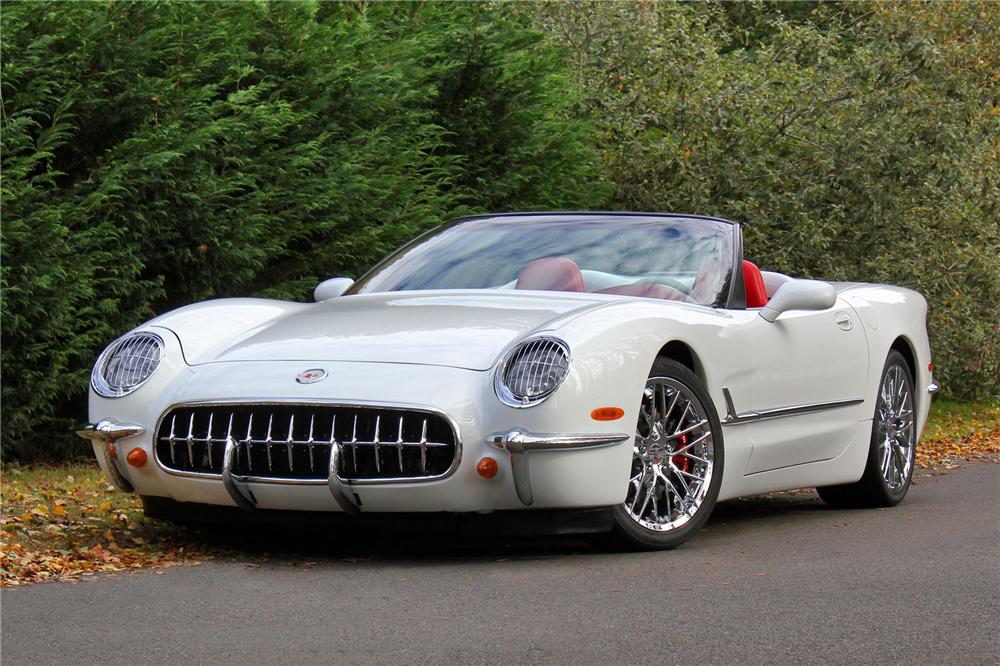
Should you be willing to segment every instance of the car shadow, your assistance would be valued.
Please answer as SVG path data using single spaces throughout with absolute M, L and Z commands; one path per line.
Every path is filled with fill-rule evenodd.
M 220 557 L 242 561 L 283 562 L 289 565 L 346 562 L 376 562 L 380 564 L 433 565 L 450 562 L 486 561 L 599 555 L 625 552 L 604 535 L 518 536 L 485 533 L 481 530 L 466 530 L 459 524 L 429 528 L 418 515 L 390 527 L 320 521 L 291 525 L 245 522 L 241 524 L 191 528 L 191 537 Z M 829 510 L 814 492 L 795 491 L 726 501 L 718 505 L 703 529 L 711 531 L 715 542 L 751 529 L 758 529 L 768 521 L 797 516 L 806 519 Z M 691 543 L 696 544 L 699 537 L 695 535 Z

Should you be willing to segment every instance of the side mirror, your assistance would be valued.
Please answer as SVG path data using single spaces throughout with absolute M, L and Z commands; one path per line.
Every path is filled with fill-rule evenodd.
M 314 301 L 320 302 L 341 296 L 345 292 L 354 284 L 354 280 L 346 277 L 339 277 L 326 280 L 320 283 L 314 291 Z
M 773 322 L 784 312 L 791 310 L 823 310 L 833 307 L 836 301 L 836 291 L 833 286 L 826 282 L 811 280 L 790 280 L 780 286 L 769 301 L 759 312 L 760 316 L 769 322 Z

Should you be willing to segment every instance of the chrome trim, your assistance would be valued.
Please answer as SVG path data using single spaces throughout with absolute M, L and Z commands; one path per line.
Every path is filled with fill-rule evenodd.
M 527 454 L 532 451 L 567 450 L 602 447 L 619 443 L 632 438 L 630 434 L 537 434 L 516 428 L 504 433 L 495 433 L 488 436 L 486 440 L 489 444 L 507 451 L 511 454 L 512 473 L 516 492 L 522 504 L 530 507 L 533 503 L 533 495 L 530 478 L 530 469 Z
M 82 438 L 90 440 L 109 441 L 115 441 L 135 436 L 145 432 L 145 428 L 140 425 L 128 422 L 119 421 L 113 418 L 99 420 L 96 424 L 88 424 L 83 429 L 78 430 L 76 434 Z
M 722 425 L 730 425 L 757 422 L 756 421 L 793 416 L 857 405 L 863 403 L 864 399 L 857 399 L 817 403 L 810 403 L 742 413 L 736 414 L 731 394 L 728 388 L 724 387 L 723 393 L 727 409 L 727 416 L 722 421 Z
M 560 338 L 549 335 L 540 334 L 530 336 L 521 340 L 505 351 L 496 365 L 494 372 L 494 390 L 499 400 L 506 406 L 521 409 L 535 406 L 543 402 L 559 388 L 568 376 L 572 361 L 572 353 L 568 344 Z M 563 351 L 567 360 L 567 370 L 565 374 L 550 391 L 530 399 L 524 400 L 518 399 L 504 382 L 504 377 L 508 364 L 512 361 L 514 356 L 531 344 L 539 344 L 545 342 L 553 343 Z
M 927 388 L 927 392 L 932 395 L 940 390 L 940 385 L 936 382 L 932 380 Z
M 104 446 L 97 446 L 98 455 L 103 455 L 110 476 L 114 484 L 122 491 L 130 493 L 134 491 L 134 487 L 124 476 L 118 466 L 117 446 L 113 448 L 116 455 L 112 455 L 112 445 L 119 440 L 124 439 L 142 434 L 145 430 L 143 426 L 111 418 L 98 421 L 96 424 L 89 424 L 76 432 L 78 436 L 96 443 L 101 442 Z
M 256 507 L 256 499 L 251 490 L 247 489 L 250 498 L 245 496 L 235 483 L 239 481 L 244 481 L 242 477 L 232 474 L 232 469 L 238 450 L 236 443 L 232 436 L 227 436 L 225 446 L 222 470 L 221 476 L 224 488 L 238 507 L 247 511 L 253 511 Z
M 254 399 L 229 399 L 194 401 L 172 404 L 163 411 L 153 432 L 158 434 L 166 416 L 175 409 L 218 405 L 223 406 L 258 406 L 279 405 L 283 406 L 360 408 L 427 412 L 442 417 L 451 427 L 455 440 L 455 455 L 451 466 L 445 473 L 435 476 L 374 479 L 351 479 L 351 485 L 377 485 L 397 483 L 422 483 L 447 479 L 457 471 L 462 459 L 463 449 L 460 430 L 456 421 L 444 411 L 433 407 L 418 404 L 314 399 L 307 401 L 276 398 L 272 399 L 252 398 Z M 328 479 L 293 479 L 273 477 L 248 476 L 238 477 L 246 483 L 266 483 L 288 485 L 328 485 Z M 212 479 L 221 479 L 220 474 L 172 469 L 159 459 L 155 442 L 152 444 L 154 462 L 161 470 L 171 475 L 191 478 Z M 321 440 L 314 443 L 326 443 Z
M 342 480 L 337 473 L 339 459 L 342 451 L 342 445 L 339 443 L 331 444 L 328 480 L 328 484 L 333 497 L 342 510 L 346 513 L 355 514 L 359 513 L 360 508 L 352 499 L 353 494 L 350 490 L 350 482 Z
M 99 395 L 106 398 L 119 398 L 130 394 L 147 382 L 154 374 L 162 360 L 165 349 L 165 344 L 163 339 L 159 334 L 148 331 L 133 331 L 117 338 L 102 351 L 92 369 L 90 381 L 91 388 Z M 158 347 L 158 357 L 156 363 L 147 376 L 137 383 L 125 389 L 114 389 L 103 375 L 105 366 L 114 354 L 124 350 L 126 346 L 135 344 L 141 338 L 150 338 Z M 133 341 L 129 342 L 130 337 Z

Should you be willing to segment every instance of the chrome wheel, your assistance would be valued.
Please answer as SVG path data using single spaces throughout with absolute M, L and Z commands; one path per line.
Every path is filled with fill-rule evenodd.
M 876 436 L 878 461 L 882 478 L 887 488 L 895 493 L 906 485 L 910 477 L 914 460 L 915 442 L 914 400 L 902 366 L 894 364 L 886 372 L 881 386 L 877 411 Z
M 695 393 L 683 383 L 668 377 L 649 377 L 644 391 L 633 451 L 632 472 L 627 496 L 623 506 L 626 514 L 636 523 L 645 529 L 662 532 L 678 529 L 688 523 L 702 506 L 712 484 L 715 455 L 712 429 L 706 409 Z

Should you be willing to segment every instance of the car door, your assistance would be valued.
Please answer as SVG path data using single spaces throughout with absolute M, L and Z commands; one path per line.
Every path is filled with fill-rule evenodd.
M 758 316 L 747 322 L 748 351 L 752 362 L 751 394 L 748 405 L 736 405 L 737 412 L 748 408 L 747 419 L 753 450 L 747 472 L 749 474 L 833 458 L 845 450 L 864 415 L 862 402 L 868 379 L 868 352 L 866 336 L 856 314 L 839 296 L 833 308 L 817 311 L 786 311 L 773 324 Z

